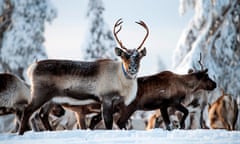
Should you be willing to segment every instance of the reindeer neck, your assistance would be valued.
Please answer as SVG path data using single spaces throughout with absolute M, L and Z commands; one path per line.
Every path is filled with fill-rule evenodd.
M 196 79 L 195 75 L 188 75 L 190 74 L 182 76 L 184 77 L 183 80 L 184 85 L 187 87 L 189 93 L 193 93 L 193 92 L 197 91 L 200 83 L 200 80 L 196 80 Z
M 122 64 L 122 71 L 125 77 L 125 78 L 130 79 L 132 79 L 128 74 L 125 69 L 123 63 Z

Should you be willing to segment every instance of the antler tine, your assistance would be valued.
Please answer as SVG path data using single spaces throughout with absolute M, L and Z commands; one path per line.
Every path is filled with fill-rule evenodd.
M 121 41 L 118 39 L 117 35 L 122 28 L 121 24 L 123 23 L 122 18 L 121 18 L 117 20 L 114 26 L 113 32 L 114 34 L 114 36 L 117 42 L 120 46 L 121 48 L 127 50 L 123 45 Z M 118 30 L 115 29 L 119 26 L 120 26 Z
M 145 28 L 147 33 L 146 34 L 141 44 L 140 45 L 137 49 L 137 50 L 141 48 L 147 38 L 149 34 L 149 30 L 146 24 L 142 21 L 138 22 L 135 22 Z
M 201 68 L 202 71 L 203 69 L 204 68 L 202 63 L 201 62 L 202 56 L 200 52 L 200 58 L 198 62 L 200 64 Z

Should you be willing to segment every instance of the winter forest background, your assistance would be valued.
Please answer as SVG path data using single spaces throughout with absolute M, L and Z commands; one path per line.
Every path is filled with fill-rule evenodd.
M 147 59 L 140 70 L 149 70 L 145 73 L 152 74 L 168 68 L 177 73 L 187 73 L 188 69 L 192 68 L 200 70 L 200 66 L 198 62 L 200 53 L 201 53 L 204 67 L 208 68 L 210 77 L 216 81 L 219 89 L 212 93 L 212 95 L 218 94 L 220 89 L 224 89 L 225 92 L 231 95 L 240 102 L 240 8 L 240 0 L 180 0 L 179 7 L 179 13 L 183 16 L 186 12 L 188 19 L 186 23 L 182 22 L 183 28 L 180 35 L 170 56 L 172 60 L 170 63 L 168 56 L 168 63 L 166 63 L 165 51 L 168 51 L 168 45 L 164 44 L 152 49 L 151 40 L 146 40 L 147 54 Z M 46 28 L 50 29 L 54 27 L 54 20 L 58 17 L 61 12 L 54 6 L 59 0 L 0 0 L 0 72 L 12 72 L 27 81 L 26 68 L 35 61 L 50 58 L 59 58 L 53 53 L 61 53 L 61 48 L 52 50 L 47 38 L 54 38 L 46 35 Z M 119 33 L 125 33 L 120 35 L 122 41 L 131 47 L 137 46 L 139 41 L 141 41 L 144 34 L 140 28 L 133 22 L 142 18 L 140 16 L 129 19 L 121 15 L 121 11 L 114 16 L 111 23 L 107 23 L 105 16 L 105 12 L 115 8 L 105 7 L 105 3 L 115 3 L 109 0 L 90 0 L 84 2 L 84 12 L 83 12 L 85 24 L 78 26 L 85 30 L 81 37 L 77 37 L 74 35 L 66 35 L 63 33 L 54 39 L 53 43 L 57 43 L 66 37 L 74 39 L 79 39 L 79 49 L 81 50 L 74 53 L 80 57 L 73 56 L 72 59 L 89 60 L 104 58 L 116 59 L 113 49 L 117 45 L 112 34 L 112 30 L 113 24 L 118 18 L 123 17 L 123 30 Z M 75 28 L 67 25 L 63 31 L 71 31 Z M 151 31 L 151 24 L 149 24 L 150 34 L 158 32 L 161 33 L 159 30 Z M 144 19 L 146 24 L 151 23 L 151 19 Z M 71 51 L 71 45 L 68 46 L 64 51 Z M 127 25 L 131 25 L 135 28 L 132 31 Z M 152 15 L 158 16 L 158 13 L 151 12 Z M 206 107 L 206 103 L 201 103 L 202 107 Z M 61 57 L 71 59 L 71 56 L 66 56 Z M 207 96 L 207 93 L 202 92 L 201 95 Z M 209 99 L 212 103 L 216 97 Z M 78 17 L 71 17 L 70 19 L 78 19 Z M 162 41 L 161 37 L 155 39 Z M 157 51 L 157 56 L 152 54 Z M 121 7 L 122 11 L 125 11 L 124 7 Z M 141 10 L 144 11 L 144 7 L 140 7 Z M 116 2 L 116 8 L 119 2 Z M 165 20 L 160 22 L 164 24 Z M 162 31 L 167 35 L 169 33 Z M 153 3 L 156 1 L 148 1 Z M 130 12 L 127 16 L 131 16 Z M 52 23 L 50 27 L 48 23 Z

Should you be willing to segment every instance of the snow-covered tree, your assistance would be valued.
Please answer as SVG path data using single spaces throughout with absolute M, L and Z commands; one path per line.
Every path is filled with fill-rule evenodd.
M 205 67 L 209 69 L 209 75 L 216 81 L 219 88 L 223 88 L 225 92 L 234 96 L 235 98 L 240 95 L 240 0 L 182 0 L 180 2 L 180 13 L 184 13 L 189 8 L 194 8 L 194 14 L 187 27 L 184 31 L 180 39 L 173 58 L 173 67 L 180 73 L 186 73 L 190 67 L 191 68 L 200 69 L 200 66 L 198 62 L 200 53 L 202 54 L 202 62 Z
M 8 71 L 13 73 L 21 77 L 21 78 L 25 78 L 25 71 L 28 66 L 35 61 L 38 60 L 47 58 L 47 55 L 45 51 L 45 47 L 43 45 L 44 39 L 43 34 L 44 32 L 45 22 L 51 22 L 56 16 L 56 11 L 53 7 L 49 0 L 2 0 L 0 7 L 1 17 L 3 17 L 0 22 L 0 67 L 0 71 Z
M 104 20 L 103 13 L 105 9 L 104 8 L 102 0 L 89 0 L 87 12 L 88 26 L 87 33 L 84 46 L 83 45 L 84 51 L 84 58 L 87 60 L 97 59 L 104 58 L 116 59 L 116 57 L 114 53 L 114 48 L 116 45 L 112 32 L 107 25 Z
M 208 73 L 216 82 L 218 87 L 215 91 L 211 93 L 201 92 L 196 93 L 195 95 L 198 99 L 200 106 L 201 110 L 201 114 L 199 116 L 200 121 L 204 122 L 206 118 L 203 113 L 204 109 L 207 109 L 207 103 L 213 103 L 220 95 L 220 89 L 223 89 L 227 94 L 231 94 L 235 99 L 239 99 L 240 89 L 240 42 L 240 1 L 238 0 L 180 0 L 180 13 L 183 14 L 190 8 L 194 8 L 194 14 L 187 27 L 183 32 L 176 49 L 174 54 L 173 61 L 173 68 L 179 73 L 186 73 L 190 67 L 199 70 L 201 66 L 198 62 L 201 52 L 202 58 L 202 62 L 205 67 L 209 69 Z M 200 123 L 198 127 L 199 128 L 203 127 L 203 123 Z

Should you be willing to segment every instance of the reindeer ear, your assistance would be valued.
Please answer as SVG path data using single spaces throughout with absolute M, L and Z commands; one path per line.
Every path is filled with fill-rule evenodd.
M 204 71 L 204 73 L 207 73 L 208 71 L 207 67 Z
M 118 56 L 122 56 L 123 50 L 120 48 L 116 47 L 115 50 L 115 54 Z
M 141 55 L 142 56 L 146 56 L 146 48 L 145 47 L 140 51 Z
M 202 79 L 205 74 L 205 71 L 198 71 L 196 74 L 196 76 L 198 80 Z
M 188 74 L 190 74 L 194 72 L 194 70 L 192 68 L 188 70 Z

